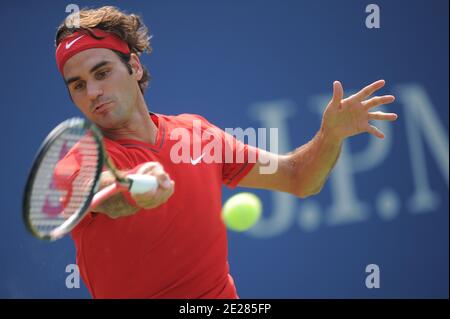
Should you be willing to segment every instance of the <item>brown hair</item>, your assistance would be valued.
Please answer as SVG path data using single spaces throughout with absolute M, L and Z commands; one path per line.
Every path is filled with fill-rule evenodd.
M 82 9 L 79 11 L 79 27 L 73 27 L 77 21 L 74 20 L 78 15 L 70 14 L 58 28 L 55 41 L 56 46 L 67 36 L 77 31 L 84 31 L 95 37 L 89 29 L 96 28 L 115 34 L 128 44 L 131 53 L 135 53 L 139 56 L 145 52 L 151 53 L 152 49 L 150 45 L 150 41 L 149 30 L 143 23 L 141 18 L 134 14 L 127 14 L 112 6 L 106 6 L 96 9 Z M 142 65 L 144 73 L 141 79 L 138 83 L 141 91 L 143 94 L 148 85 L 151 78 L 149 71 Z M 131 74 L 131 67 L 129 64 L 130 54 L 126 55 L 113 50 L 127 67 Z

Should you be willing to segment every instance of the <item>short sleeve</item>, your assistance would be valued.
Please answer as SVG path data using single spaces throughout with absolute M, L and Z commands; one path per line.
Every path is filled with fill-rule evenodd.
M 257 161 L 258 157 L 258 148 L 244 143 L 233 136 L 226 132 L 223 132 L 224 140 L 224 153 L 225 160 L 223 164 L 222 179 L 225 185 L 230 188 L 235 188 L 238 184 L 251 170 Z
M 254 146 L 245 143 L 237 139 L 232 135 L 210 123 L 204 118 L 200 116 L 194 116 L 202 121 L 202 129 L 214 130 L 214 136 L 220 136 L 222 143 L 222 181 L 224 185 L 230 188 L 235 188 L 241 179 L 245 177 L 250 171 L 258 160 L 258 148 Z

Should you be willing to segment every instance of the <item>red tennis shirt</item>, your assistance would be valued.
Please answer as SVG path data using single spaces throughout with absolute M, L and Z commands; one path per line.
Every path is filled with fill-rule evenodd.
M 118 168 L 122 170 L 129 170 L 144 162 L 158 161 L 175 182 L 175 192 L 167 202 L 154 209 L 143 209 L 131 216 L 113 219 L 104 214 L 88 214 L 72 232 L 77 252 L 77 262 L 82 278 L 93 298 L 238 298 L 227 260 L 227 232 L 221 218 L 221 189 L 223 184 L 233 188 L 253 167 L 258 152 L 256 148 L 242 143 L 198 115 L 186 114 L 172 116 L 151 114 L 151 118 L 158 128 L 158 134 L 154 145 L 135 140 L 116 140 L 104 139 L 106 150 Z

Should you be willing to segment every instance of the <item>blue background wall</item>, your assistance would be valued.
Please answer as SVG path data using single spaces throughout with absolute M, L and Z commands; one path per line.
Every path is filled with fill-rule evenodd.
M 264 191 L 255 191 L 264 201 L 264 215 L 260 223 L 248 233 L 229 233 L 229 259 L 240 296 L 244 298 L 309 298 L 448 297 L 449 249 L 448 225 L 449 191 L 448 119 L 449 93 L 448 1 L 376 1 L 381 13 L 381 28 L 368 30 L 365 25 L 367 1 L 202 1 L 77 1 L 80 7 L 110 4 L 142 15 L 153 36 L 154 53 L 142 58 L 154 77 L 145 98 L 151 110 L 160 113 L 175 114 L 185 112 L 201 114 L 220 127 L 279 127 L 280 152 L 286 152 L 308 141 L 319 128 L 321 111 L 331 94 L 333 79 L 342 81 L 346 94 L 380 78 L 388 82 L 382 93 L 397 95 L 397 102 L 384 109 L 396 111 L 400 117 L 396 123 L 381 125 L 387 136 L 383 143 L 365 134 L 348 140 L 339 162 L 326 186 L 319 195 L 303 200 L 288 195 Z M 71 103 L 55 66 L 53 41 L 56 28 L 65 16 L 66 1 L 1 1 L 0 8 L 1 51 L 0 108 L 3 131 L 0 138 L 3 148 L 0 167 L 2 176 L 0 226 L 0 298 L 89 298 L 86 288 L 68 289 L 65 284 L 67 265 L 75 262 L 74 248 L 70 237 L 51 244 L 40 242 L 26 232 L 21 219 L 21 201 L 23 188 L 33 156 L 42 140 L 53 126 L 66 118 L 80 114 Z M 367 289 L 365 267 L 370 264 L 378 264 L 382 280 L 380 289 Z M 224 199 L 243 189 L 224 190 Z

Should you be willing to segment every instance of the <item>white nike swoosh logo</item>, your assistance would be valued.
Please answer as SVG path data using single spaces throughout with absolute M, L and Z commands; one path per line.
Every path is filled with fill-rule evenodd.
M 66 43 L 66 44 L 65 48 L 68 49 L 77 41 L 83 37 L 85 35 L 82 35 L 78 37 L 70 42 Z
M 204 156 L 205 154 L 204 152 L 202 155 L 195 159 L 191 159 L 193 158 L 189 159 L 191 160 L 191 164 L 193 165 L 197 165 L 201 160 Z

